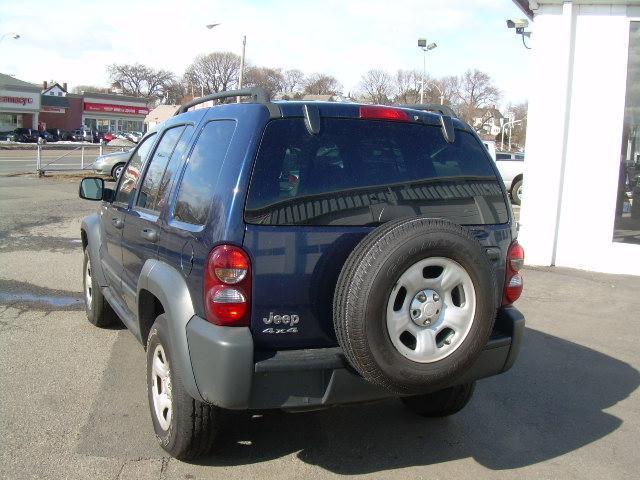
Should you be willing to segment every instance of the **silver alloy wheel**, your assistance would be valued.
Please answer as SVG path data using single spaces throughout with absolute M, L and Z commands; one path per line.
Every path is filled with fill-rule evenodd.
M 91 260 L 87 259 L 85 270 L 85 298 L 87 307 L 90 311 L 92 307 L 92 289 L 91 272 L 91 268 L 90 261 Z
M 390 295 L 387 306 L 386 322 L 389 336 L 396 349 L 409 360 L 419 363 L 430 363 L 443 359 L 452 353 L 462 344 L 470 330 L 475 317 L 476 301 L 475 287 L 467 271 L 458 263 L 451 259 L 443 257 L 431 257 L 419 261 L 408 268 L 399 278 Z
M 171 423 L 172 413 L 172 405 L 171 382 L 169 364 L 164 349 L 159 343 L 154 350 L 151 375 L 152 375 L 152 394 L 155 417 L 163 430 L 168 430 Z
M 522 199 L 523 188 L 523 184 L 521 183 L 517 190 L 517 195 L 518 199 Z
M 115 168 L 114 172 L 113 176 L 114 175 L 115 180 L 119 180 L 119 178 L 121 175 L 124 168 L 124 166 L 123 165 L 119 165 L 119 166 Z

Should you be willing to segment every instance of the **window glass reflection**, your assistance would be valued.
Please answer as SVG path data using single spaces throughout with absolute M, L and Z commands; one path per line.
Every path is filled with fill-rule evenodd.
M 621 159 L 619 167 L 619 185 L 616 202 L 616 211 L 613 238 L 615 242 L 635 243 L 640 245 L 640 22 L 632 22 L 630 29 L 628 65 L 626 93 L 626 100 L 622 140 Z

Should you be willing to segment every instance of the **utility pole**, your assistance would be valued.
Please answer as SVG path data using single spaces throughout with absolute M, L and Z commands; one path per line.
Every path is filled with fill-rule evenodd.
M 245 61 L 246 39 L 246 35 L 243 35 L 242 40 L 242 49 L 240 63 L 240 68 L 238 84 L 238 89 L 242 89 L 243 83 L 243 78 Z M 240 103 L 241 99 L 241 97 L 237 97 L 237 103 Z

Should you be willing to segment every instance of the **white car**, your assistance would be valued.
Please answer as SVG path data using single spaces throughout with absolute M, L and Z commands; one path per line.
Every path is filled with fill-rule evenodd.
M 491 141 L 482 141 L 495 162 L 503 180 L 505 187 L 510 194 L 513 204 L 517 205 L 521 205 L 522 194 L 523 190 L 523 182 L 524 160 L 525 156 L 524 152 L 520 153 L 504 152 L 496 151 L 495 142 Z
M 135 143 L 138 143 L 143 136 L 143 132 L 133 131 L 129 132 L 126 132 L 125 135 L 127 139 Z
M 510 193 L 513 203 L 517 205 L 521 204 L 523 184 L 523 177 L 525 153 L 496 152 L 496 164 L 504 182 L 505 186 Z

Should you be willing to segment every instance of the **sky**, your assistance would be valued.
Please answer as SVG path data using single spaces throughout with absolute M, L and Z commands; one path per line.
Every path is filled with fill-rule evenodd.
M 522 18 L 523 14 L 511 0 L 325 0 L 318 1 L 294 0 L 216 0 L 94 1 L 4 1 L 0 18 L 0 33 L 15 32 L 22 37 L 16 41 L 6 36 L 0 43 L 0 72 L 34 83 L 53 80 L 73 86 L 84 84 L 108 86 L 107 65 L 114 63 L 139 63 L 170 70 L 181 76 L 196 55 L 216 51 L 240 52 L 242 34 L 247 36 L 246 58 L 253 65 L 299 69 L 306 73 L 320 72 L 334 75 L 343 85 L 346 93 L 356 91 L 362 74 L 373 67 L 393 73 L 399 69 L 422 69 L 422 52 L 417 46 L 417 39 L 423 37 L 438 44 L 437 48 L 427 53 L 427 72 L 433 76 L 458 75 L 473 67 L 488 72 L 503 93 L 502 103 L 526 101 L 530 50 L 525 49 L 513 30 L 506 28 L 506 18 Z M 208 23 L 221 23 L 211 31 L 204 27 Z

